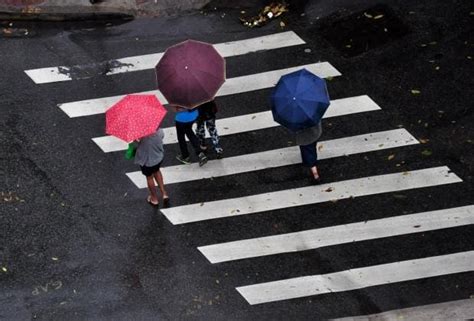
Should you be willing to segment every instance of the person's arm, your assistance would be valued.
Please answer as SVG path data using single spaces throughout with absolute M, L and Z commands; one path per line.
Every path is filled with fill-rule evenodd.
M 187 110 L 186 109 L 182 107 L 175 105 L 174 107 L 176 112 L 179 112 Z

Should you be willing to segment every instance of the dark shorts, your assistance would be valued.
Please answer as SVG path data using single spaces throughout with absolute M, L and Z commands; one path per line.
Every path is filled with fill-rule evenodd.
M 146 166 L 140 166 L 140 167 L 142 174 L 148 177 L 153 175 L 153 174 L 159 170 L 162 162 L 161 162 L 156 165 L 150 167 Z

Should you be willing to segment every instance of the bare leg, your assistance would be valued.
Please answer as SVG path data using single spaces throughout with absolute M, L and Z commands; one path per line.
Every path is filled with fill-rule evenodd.
M 312 166 L 314 167 L 311 167 L 311 171 L 313 175 L 314 179 L 319 179 L 319 175 L 318 170 L 316 166 Z
M 157 183 L 163 198 L 164 199 L 168 198 L 168 195 L 165 189 L 163 178 L 162 174 L 160 170 L 159 170 L 153 174 L 155 179 Z
M 156 205 L 159 203 L 156 190 L 155 183 L 153 179 L 153 176 L 147 176 L 146 178 L 147 182 L 147 186 L 150 194 L 149 198 L 149 202 L 150 202 L 155 205 Z

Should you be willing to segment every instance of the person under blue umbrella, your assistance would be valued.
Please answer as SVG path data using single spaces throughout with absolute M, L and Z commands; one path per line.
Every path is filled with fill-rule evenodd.
M 316 144 L 322 133 L 322 127 L 321 120 L 323 116 L 330 104 L 330 101 L 325 81 L 312 73 L 305 69 L 302 69 L 282 76 L 275 87 L 271 96 L 271 103 L 272 113 L 274 120 L 289 130 L 292 134 L 295 141 L 299 146 L 301 153 L 303 165 L 311 170 L 312 178 L 313 183 L 320 183 L 320 177 L 317 166 L 317 151 Z

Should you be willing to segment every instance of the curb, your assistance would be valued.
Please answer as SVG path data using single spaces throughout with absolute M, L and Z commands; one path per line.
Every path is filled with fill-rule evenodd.
M 54 22 L 65 21 L 76 21 L 99 20 L 132 20 L 135 18 L 135 14 L 124 13 L 110 12 L 81 13 L 29 13 L 7 12 L 0 12 L 0 20 L 17 21 L 50 21 Z

